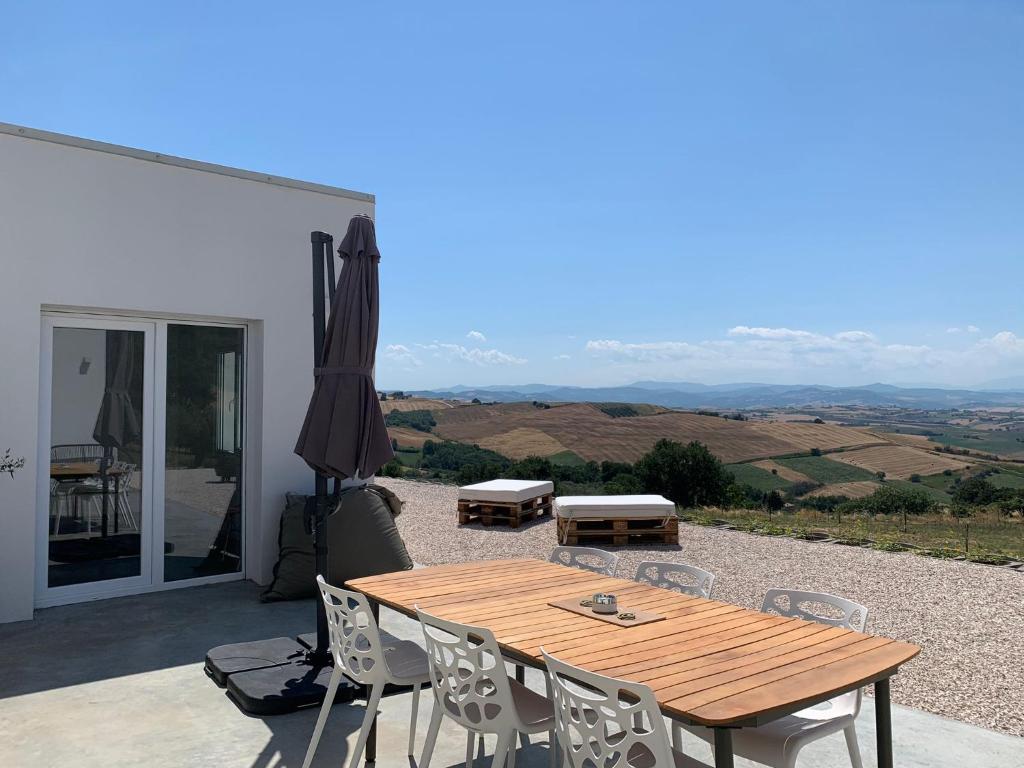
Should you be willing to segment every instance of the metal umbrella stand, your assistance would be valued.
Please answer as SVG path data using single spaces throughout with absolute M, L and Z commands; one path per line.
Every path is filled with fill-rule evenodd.
M 224 686 L 242 710 L 259 715 L 282 714 L 322 703 L 332 671 L 326 617 L 322 600 L 316 599 L 316 634 L 314 643 L 308 636 L 273 638 L 259 641 L 219 646 L 210 650 L 206 658 L 206 673 L 218 684 Z M 320 370 L 324 366 L 326 324 L 325 301 L 335 299 L 335 273 L 332 235 L 315 230 L 311 235 L 313 284 L 314 368 Z M 337 480 L 333 495 L 328 494 L 328 476 L 318 471 L 315 476 L 315 493 L 306 503 L 307 528 L 312 532 L 317 573 L 328 573 L 328 556 L 325 531 L 328 503 L 338 490 Z M 343 678 L 334 702 L 351 701 L 360 691 L 360 687 Z

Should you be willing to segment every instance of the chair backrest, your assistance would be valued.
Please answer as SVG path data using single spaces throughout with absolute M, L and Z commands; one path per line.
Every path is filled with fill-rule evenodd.
M 51 462 L 88 461 L 103 459 L 106 449 L 101 445 L 93 443 L 91 444 L 60 444 L 51 446 L 50 453 Z M 110 448 L 112 457 L 116 460 L 116 448 Z
M 516 711 L 505 666 L 498 644 L 490 630 L 444 620 L 421 611 L 417 608 L 417 613 L 423 630 L 431 680 L 437 706 L 458 723 L 479 732 L 497 732 L 505 729 Z
M 643 765 L 647 768 L 675 768 L 667 730 L 653 692 L 645 685 L 620 680 L 585 671 L 554 658 L 542 649 L 552 694 L 559 745 L 565 750 L 571 768 L 628 768 L 635 765 Z
M 710 597 L 715 577 L 713 573 L 687 564 L 656 561 L 644 561 L 639 564 L 635 577 L 635 581 L 664 589 L 707 599 Z
M 606 576 L 614 577 L 618 559 L 617 555 L 597 548 L 570 546 L 556 546 L 552 551 L 548 561 L 579 569 L 591 571 Z
M 782 589 L 770 589 L 766 594 L 761 608 L 763 612 L 808 620 L 862 632 L 865 628 L 868 616 L 868 610 L 865 606 L 832 594 Z
M 340 666 L 348 677 L 361 684 L 372 684 L 385 680 L 387 673 L 379 631 L 368 601 L 361 593 L 346 590 L 327 584 L 322 576 L 318 575 L 316 580 L 325 605 L 331 651 L 336 665 Z

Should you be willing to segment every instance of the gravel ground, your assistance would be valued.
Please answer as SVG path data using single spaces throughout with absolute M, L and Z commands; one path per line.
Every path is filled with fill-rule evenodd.
M 680 547 L 655 545 L 611 549 L 620 555 L 620 575 L 634 574 L 637 563 L 646 559 L 686 561 L 715 572 L 714 598 L 757 609 L 767 588 L 780 586 L 839 594 L 866 605 L 870 611 L 867 631 L 920 645 L 924 651 L 892 680 L 893 701 L 1020 737 L 1024 731 L 1024 574 L 982 565 L 937 560 L 906 553 L 893 553 L 680 525 Z M 384 478 L 378 479 L 406 502 L 397 524 L 415 562 L 431 565 L 472 560 L 523 557 L 545 559 L 556 542 L 555 525 L 548 516 L 515 530 L 474 524 L 459 528 L 456 519 L 457 489 L 453 486 Z

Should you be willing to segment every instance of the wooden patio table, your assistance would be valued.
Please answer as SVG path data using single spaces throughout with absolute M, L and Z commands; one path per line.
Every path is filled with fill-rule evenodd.
M 515 662 L 543 669 L 542 648 L 562 660 L 600 674 L 639 682 L 651 687 L 664 714 L 674 721 L 714 728 L 715 768 L 733 767 L 732 729 L 755 727 L 869 684 L 874 684 L 879 768 L 893 767 L 889 679 L 921 650 L 915 645 L 799 619 L 782 617 L 537 560 L 503 560 L 470 562 L 354 579 L 346 584 L 372 601 L 413 617 L 417 607 L 445 619 L 491 629 L 505 656 Z M 620 627 L 549 605 L 552 601 L 589 596 L 598 592 L 617 594 L 620 610 L 642 609 L 664 615 L 664 620 L 633 627 Z

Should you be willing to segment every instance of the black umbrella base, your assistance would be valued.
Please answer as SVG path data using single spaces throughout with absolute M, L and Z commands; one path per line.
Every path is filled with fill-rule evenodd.
M 224 645 L 211 649 L 206 655 L 205 668 L 207 673 L 216 684 L 227 689 L 229 695 L 243 711 L 255 715 L 270 715 L 285 714 L 305 707 L 322 705 L 332 671 L 332 665 L 311 664 L 307 659 L 308 646 L 293 638 L 279 637 L 261 641 Z M 334 703 L 350 701 L 362 692 L 361 686 L 343 678 L 336 695 Z

